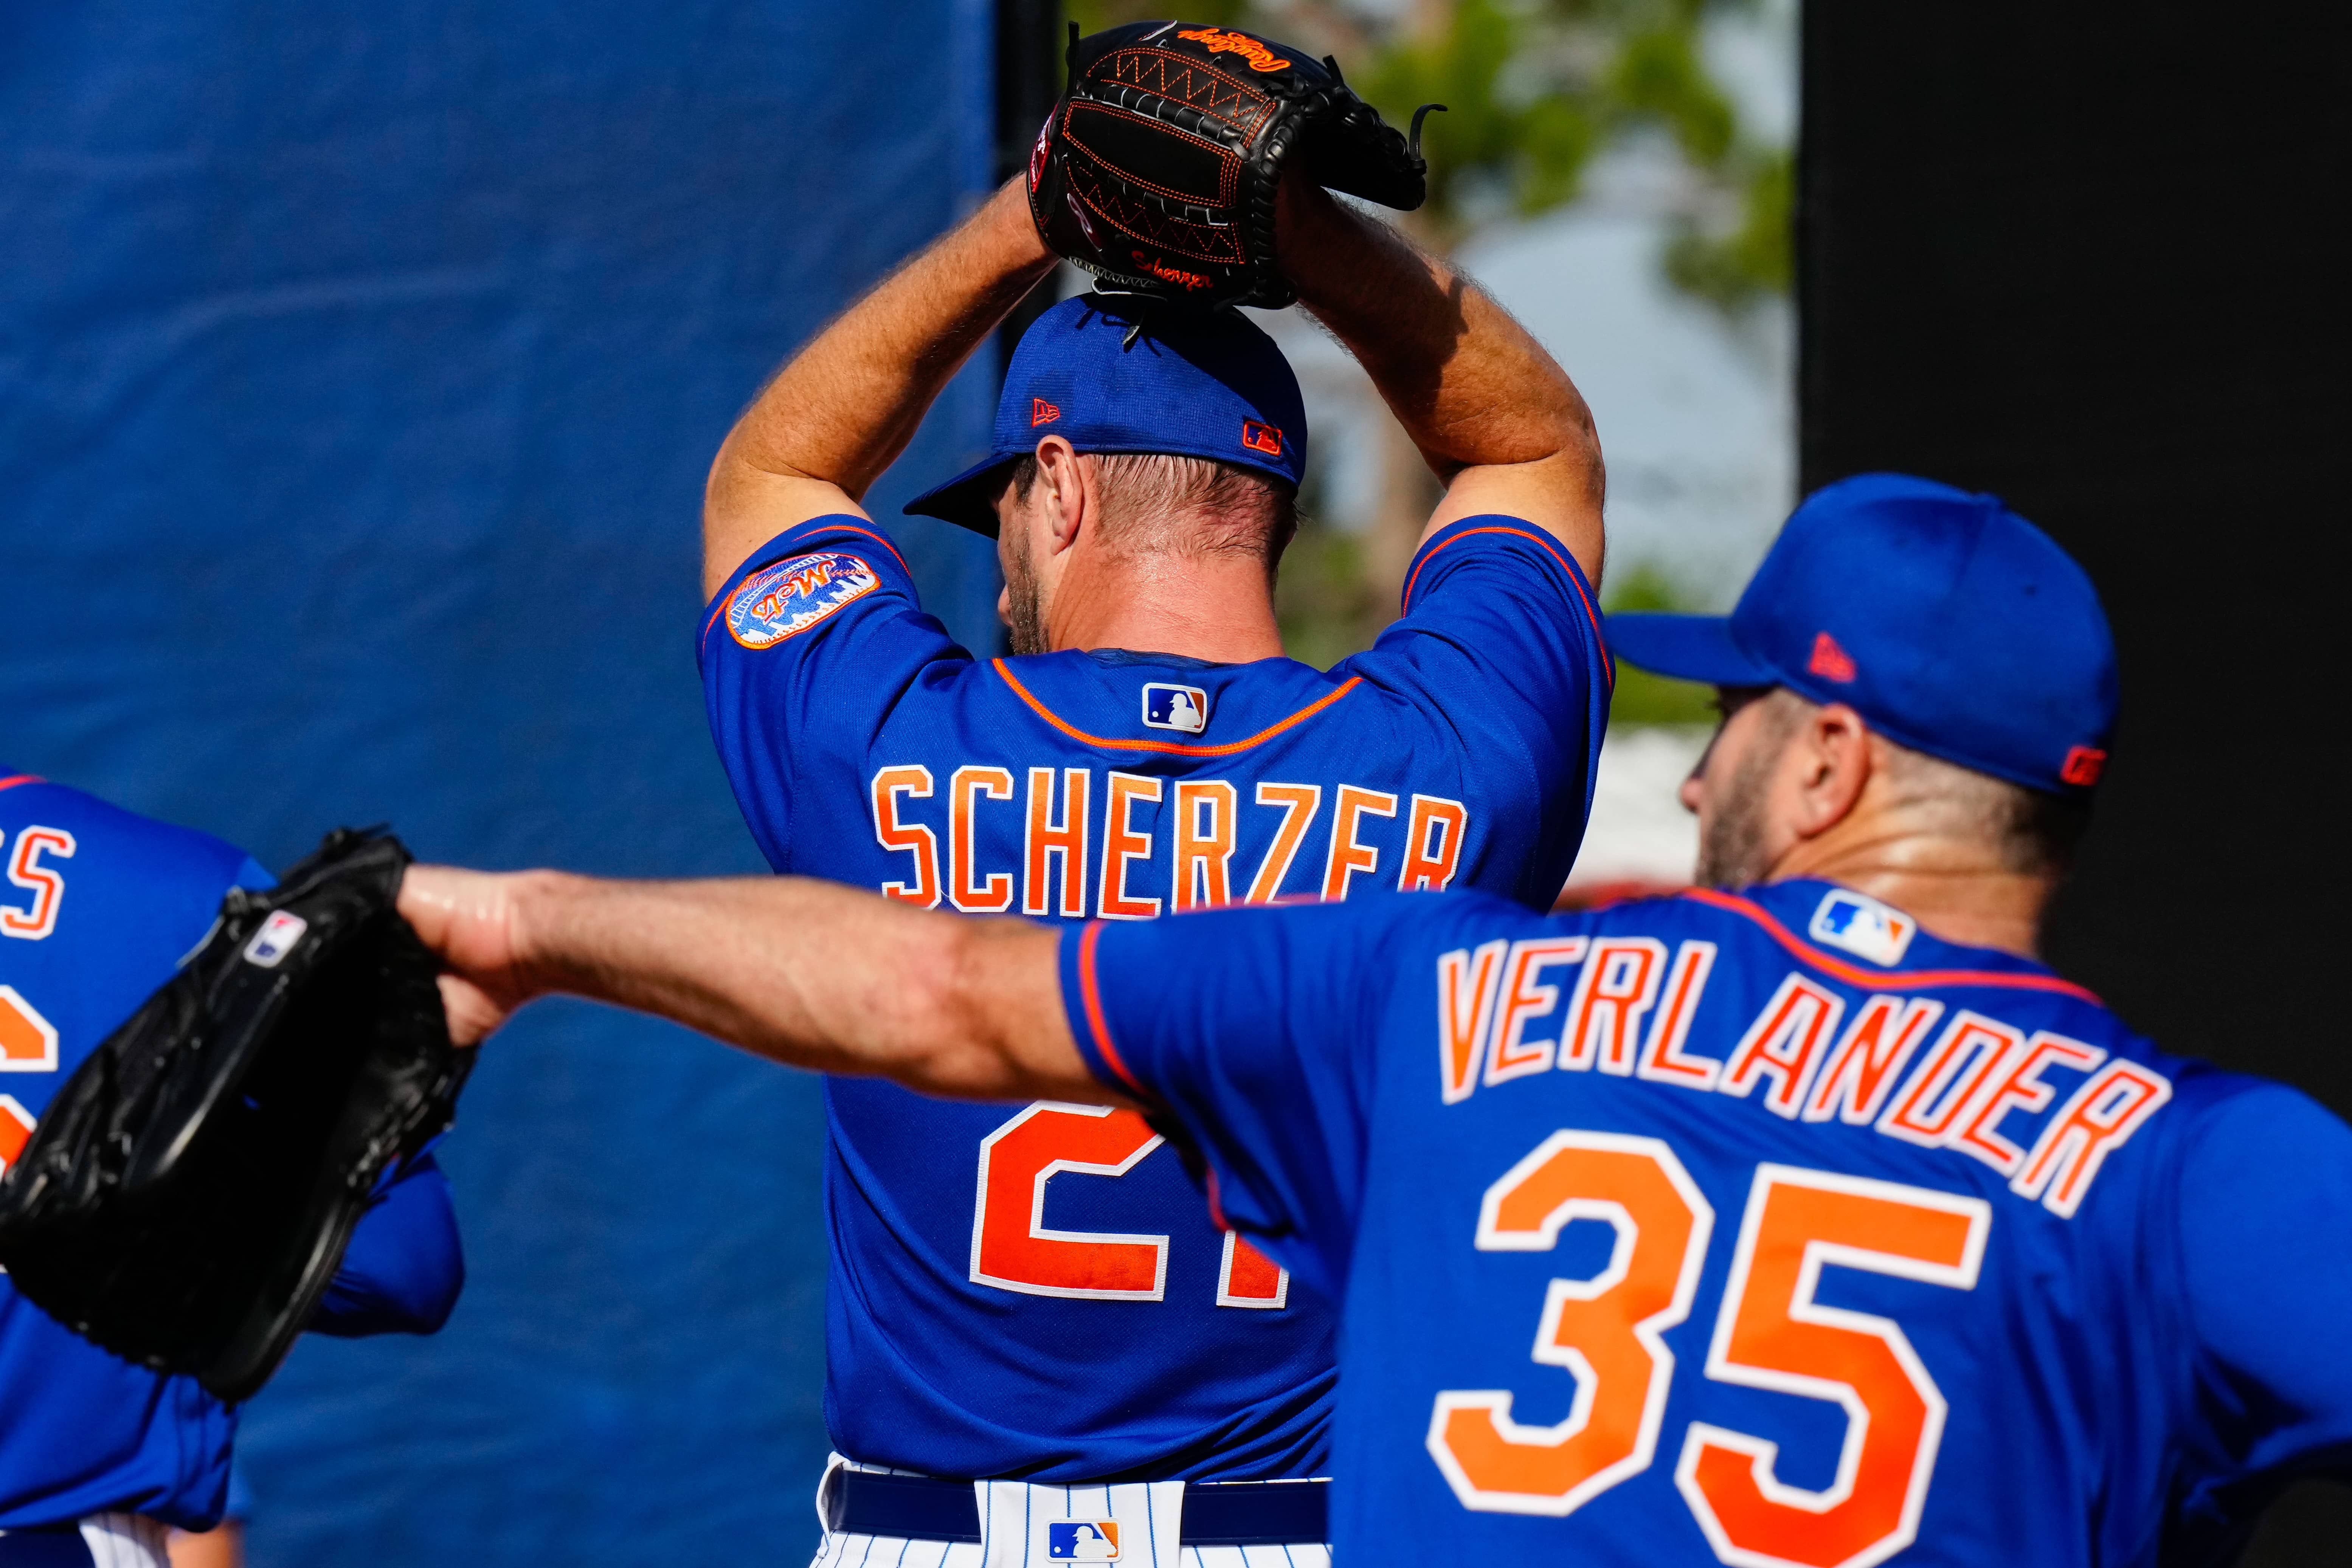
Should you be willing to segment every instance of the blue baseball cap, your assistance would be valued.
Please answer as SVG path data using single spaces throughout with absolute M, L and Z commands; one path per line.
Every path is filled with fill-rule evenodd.
M 1817 703 L 1844 702 L 1895 742 L 2035 790 L 2074 795 L 2095 784 L 2105 764 L 2118 698 L 2116 658 L 2108 623 L 2091 579 L 2053 541 L 1996 498 L 1899 474 L 1867 474 L 1818 489 L 1794 511 L 1728 617 L 1628 613 L 1606 617 L 1606 641 L 1621 660 L 1660 674 L 1721 686 L 1783 686 Z
M 1060 433 L 1081 453 L 1172 454 L 1209 458 L 1253 468 L 1297 488 L 1303 475 L 1307 435 L 1301 396 L 1294 371 L 1271 338 L 1235 310 L 1171 307 L 1147 297 L 1092 293 L 1059 302 L 1032 323 L 1015 349 L 1003 386 L 988 458 L 906 503 L 906 513 L 937 517 L 994 538 L 999 525 L 992 506 L 1005 466 L 1031 454 L 1045 435 Z

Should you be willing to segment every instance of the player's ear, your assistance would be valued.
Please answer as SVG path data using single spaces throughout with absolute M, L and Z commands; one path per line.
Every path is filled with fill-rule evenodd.
M 1035 449 L 1038 475 L 1036 494 L 1045 524 L 1050 552 L 1059 553 L 1075 544 L 1081 532 L 1094 522 L 1093 476 L 1066 438 L 1051 434 L 1039 441 Z
M 1856 711 L 1843 703 L 1832 703 L 1812 710 L 1794 740 L 1802 758 L 1798 771 L 1799 796 L 1797 831 L 1809 838 L 1831 828 L 1852 814 L 1862 798 L 1874 767 L 1869 727 Z

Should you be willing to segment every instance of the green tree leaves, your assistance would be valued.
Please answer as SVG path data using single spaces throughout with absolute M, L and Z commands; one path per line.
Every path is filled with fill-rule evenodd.
M 1380 39 L 1374 66 L 1360 85 L 1385 114 L 1402 122 L 1420 101 L 1444 101 L 1451 112 L 1433 120 L 1423 142 L 1432 162 L 1432 196 L 1421 226 L 1439 244 L 1455 243 L 1484 218 L 1479 195 L 1502 194 L 1516 215 L 1534 216 L 1576 199 L 1591 160 L 1622 139 L 1647 133 L 1668 137 L 1691 179 L 1688 209 L 1675 217 L 1662 263 L 1673 284 L 1731 314 L 1787 288 L 1790 276 L 1790 160 L 1786 150 L 1759 145 L 1744 132 L 1735 104 L 1706 65 L 1700 42 L 1706 19 L 1737 0 L 1443 0 L 1423 5 Z
M 1670 679 L 1619 662 L 1611 709 L 1612 726 L 1653 724 L 1712 725 L 1719 716 L 1712 687 Z M 1696 608 L 1672 580 L 1655 566 L 1643 563 L 1612 574 L 1604 606 L 1610 613 L 1654 611 L 1685 613 Z
M 1755 0 L 1416 0 L 1412 5 L 1378 7 L 1320 0 L 1186 0 L 1184 19 L 1260 32 L 1318 53 L 1337 52 L 1354 86 L 1401 128 L 1421 103 L 1444 103 L 1448 112 L 1430 117 L 1423 142 L 1431 161 L 1431 198 L 1412 226 L 1424 241 L 1449 247 L 1494 217 L 1536 216 L 1575 201 L 1593 159 L 1625 138 L 1661 133 L 1672 142 L 1690 180 L 1685 209 L 1673 218 L 1660 263 L 1670 283 L 1732 316 L 1789 288 L 1791 272 L 1790 152 L 1757 142 L 1707 64 L 1700 43 L 1708 19 Z M 1085 32 L 1168 15 L 1165 0 L 1067 0 L 1068 14 Z

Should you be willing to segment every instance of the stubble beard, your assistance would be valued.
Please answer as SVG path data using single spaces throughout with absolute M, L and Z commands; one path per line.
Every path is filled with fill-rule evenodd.
M 1727 891 L 1739 891 L 1764 879 L 1771 868 L 1765 824 L 1765 804 L 1776 748 L 1767 745 L 1752 745 L 1733 773 L 1703 829 L 1695 876 L 1697 884 Z
M 1007 555 L 1006 583 L 1008 638 L 1011 650 L 1016 656 L 1050 652 L 1036 576 L 1034 573 L 1026 533 L 1016 538 Z

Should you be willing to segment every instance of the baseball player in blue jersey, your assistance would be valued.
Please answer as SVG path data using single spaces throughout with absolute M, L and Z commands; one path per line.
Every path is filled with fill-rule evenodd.
M 415 868 L 402 905 L 455 971 L 444 991 L 468 1037 L 539 991 L 566 989 L 667 1015 L 782 1061 L 887 1076 L 931 1094 L 1139 1106 L 1200 1156 L 1215 1205 L 1347 1318 L 1333 1467 L 1335 1551 L 1349 1563 L 1583 1563 L 1854 1568 L 1880 1563 L 2145 1565 L 2228 1562 L 2264 1500 L 2297 1475 L 2352 1468 L 2352 1129 L 2295 1090 L 2168 1056 L 2032 956 L 2033 933 L 2104 757 L 2116 687 L 2105 615 L 2080 568 L 1995 499 L 1886 475 L 1832 487 L 1801 508 L 1730 618 L 1621 618 L 1612 632 L 1627 657 L 1726 688 L 1727 721 L 1689 786 L 1715 887 L 1551 919 L 1476 891 L 1065 928 L 949 921 L 812 881 L 638 884 Z
M 0 765 L 0 1171 L 19 1154 L 55 1091 L 89 1052 L 137 1009 L 205 938 L 229 888 L 268 889 L 274 879 L 242 851 L 203 834 L 142 818 L 74 790 Z M 0 1276 L 0 1568 L 163 1568 L 166 1528 L 208 1529 L 226 1506 L 236 1414 L 186 1376 L 163 1376 L 95 1347 L 25 1300 Z M 336 1335 L 436 1331 L 448 1316 L 463 1282 L 463 1261 L 446 1182 L 429 1152 L 392 1172 L 357 1228 L 312 1328 Z
M 712 731 L 748 822 L 774 868 L 857 883 L 908 906 L 1078 921 L 1396 888 L 1478 888 L 1548 908 L 1577 849 L 1610 687 L 1591 586 L 1601 552 L 1600 461 L 1586 408 L 1560 368 L 1475 287 L 1307 184 L 1283 208 L 1283 262 L 1307 308 L 1357 353 L 1447 487 L 1405 584 L 1405 615 L 1371 652 L 1324 673 L 1281 657 L 1271 592 L 1308 439 L 1295 377 L 1274 342 L 1245 319 L 1094 295 L 1061 302 L 1027 331 L 1010 363 L 989 455 L 910 505 L 998 538 L 1013 658 L 974 659 L 922 611 L 898 551 L 856 500 L 897 453 L 945 380 L 1051 264 L 1017 182 L 809 344 L 760 397 L 720 451 L 709 485 L 701 664 Z M 1050 1537 L 1076 1482 L 1129 1531 L 1118 1562 L 1174 1564 L 1181 1544 L 1215 1546 L 1214 1562 L 1319 1562 L 1321 1489 L 1256 1485 L 1324 1474 L 1334 1361 L 1332 1313 L 1247 1243 L 1213 1225 L 1176 1152 L 1135 1112 L 1052 1103 L 995 1108 L 942 1103 L 883 1082 L 830 1082 L 828 1427 L 851 1472 L 827 1478 L 825 1561 L 914 1547 L 908 1563 L 1058 1562 L 1081 1545 Z M 868 1479 L 856 1467 L 912 1472 L 938 1481 Z

